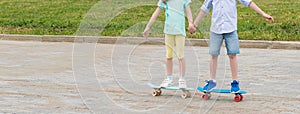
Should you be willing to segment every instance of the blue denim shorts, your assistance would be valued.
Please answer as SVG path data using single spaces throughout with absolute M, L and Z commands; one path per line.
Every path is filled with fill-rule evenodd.
M 220 53 L 220 49 L 222 45 L 223 41 L 223 39 L 225 40 L 226 50 L 227 48 L 227 53 L 228 55 L 233 54 L 239 54 L 240 52 L 238 36 L 237 31 L 234 31 L 230 33 L 217 34 L 213 32 L 210 32 L 209 48 L 209 53 L 212 55 L 219 55 Z

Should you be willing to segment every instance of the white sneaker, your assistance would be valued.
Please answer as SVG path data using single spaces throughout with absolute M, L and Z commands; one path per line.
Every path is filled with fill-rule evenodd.
M 164 79 L 161 85 L 160 86 L 160 87 L 164 87 L 164 88 L 169 86 L 172 85 L 173 80 L 171 80 L 167 78 L 165 79 Z
M 178 83 L 179 81 L 179 88 L 186 88 L 187 87 L 185 79 L 179 79 Z

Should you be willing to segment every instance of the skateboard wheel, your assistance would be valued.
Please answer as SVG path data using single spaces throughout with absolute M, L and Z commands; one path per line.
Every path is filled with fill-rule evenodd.
M 158 96 L 161 95 L 162 91 L 160 90 L 158 90 Z
M 241 99 L 240 101 L 244 100 L 243 99 L 243 95 L 240 95 Z
M 205 94 L 203 95 L 202 96 L 202 100 L 207 100 L 211 97 L 210 96 L 209 94 Z
M 152 96 L 157 96 L 161 95 L 161 90 L 157 89 L 156 89 L 152 91 Z
M 236 102 L 240 102 L 243 98 L 243 96 L 241 95 L 236 95 L 234 98 L 235 103 Z
M 184 99 L 191 96 L 191 93 L 188 91 L 184 91 L 184 93 L 180 96 Z
M 180 96 L 184 99 L 187 98 L 187 94 L 185 93 L 184 93 Z

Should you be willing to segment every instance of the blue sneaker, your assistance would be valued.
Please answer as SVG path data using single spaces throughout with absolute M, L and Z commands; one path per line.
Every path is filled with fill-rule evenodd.
M 231 93 L 238 93 L 240 89 L 239 86 L 239 82 L 237 80 L 233 80 L 231 83 Z
M 203 88 L 204 93 L 205 92 L 209 92 L 213 90 L 216 86 L 216 82 L 213 80 L 205 80 L 206 84 L 207 83 Z

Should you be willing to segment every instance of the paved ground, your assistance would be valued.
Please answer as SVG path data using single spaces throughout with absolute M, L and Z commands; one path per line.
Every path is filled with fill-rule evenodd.
M 147 45 L 107 44 L 86 44 L 35 42 L 0 41 L 0 113 L 179 113 L 278 113 L 300 113 L 300 50 L 264 49 L 250 49 L 242 48 L 239 58 L 239 78 L 241 88 L 248 92 L 245 96 L 244 101 L 237 103 L 233 101 L 233 95 L 229 94 L 214 94 L 210 101 L 202 101 L 200 97 L 200 93 L 196 91 L 192 91 L 193 95 L 192 98 L 184 99 L 180 97 L 182 91 L 163 91 L 162 96 L 155 97 L 151 96 L 152 89 L 147 86 L 147 83 L 159 84 L 162 80 L 165 72 L 164 65 L 164 47 L 160 45 Z M 209 71 L 208 62 L 209 64 L 208 47 L 186 47 L 186 54 L 187 70 L 186 77 L 189 87 L 195 87 L 198 85 L 204 85 L 203 80 L 208 78 Z M 230 76 L 230 71 L 228 63 L 228 58 L 223 54 L 219 57 L 218 80 L 218 88 L 229 88 Z M 174 75 L 178 77 L 178 64 L 175 59 Z

